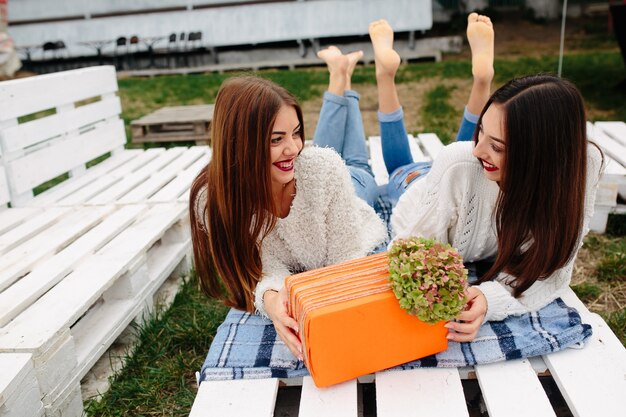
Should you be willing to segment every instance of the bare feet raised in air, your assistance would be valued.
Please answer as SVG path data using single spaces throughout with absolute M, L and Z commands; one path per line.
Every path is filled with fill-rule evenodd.
M 492 23 L 489 17 L 475 13 L 471 13 L 468 17 L 467 34 L 468 41 L 471 49 L 472 61 L 472 73 L 475 80 L 481 82 L 486 82 L 491 83 L 494 76 L 494 69 L 493 65 L 494 59 L 494 31 Z
M 330 74 L 330 78 L 328 91 L 341 96 L 345 90 L 351 88 L 351 77 L 356 65 L 363 55 L 362 51 L 353 52 L 345 55 L 335 46 L 331 46 L 318 52 L 316 55 L 326 63 Z
M 382 19 L 370 23 L 369 28 L 369 34 L 373 46 L 375 58 L 376 72 L 377 77 L 389 77 L 394 78 L 400 63 L 400 57 L 397 52 L 393 49 L 393 41 L 394 37 L 393 30 L 386 20 Z

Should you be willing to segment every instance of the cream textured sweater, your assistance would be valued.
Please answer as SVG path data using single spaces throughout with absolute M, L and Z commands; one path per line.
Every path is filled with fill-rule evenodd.
M 325 148 L 310 147 L 304 149 L 295 162 L 296 193 L 288 216 L 278 220 L 276 226 L 262 242 L 261 253 L 263 268 L 263 276 L 255 290 L 255 306 L 260 315 L 267 316 L 263 301 L 263 293 L 269 289 L 278 290 L 283 287 L 285 278 L 291 274 L 330 265 L 364 256 L 385 241 L 387 233 L 384 224 L 372 208 L 357 196 L 352 185 L 349 172 L 340 157 L 335 151 Z
M 440 152 L 430 171 L 422 180 L 414 181 L 401 197 L 393 212 L 391 220 L 394 237 L 423 236 L 430 237 L 451 245 L 458 249 L 465 261 L 475 261 L 495 257 L 497 248 L 497 241 L 495 220 L 493 215 L 499 191 L 498 185 L 484 176 L 481 165 L 472 154 L 473 142 L 458 142 L 450 145 Z M 517 315 L 530 311 L 536 311 L 561 295 L 562 291 L 569 286 L 575 256 L 569 263 L 544 280 L 537 281 L 517 299 L 512 296 L 513 288 L 507 284 L 513 277 L 501 272 L 494 281 L 483 283 L 478 286 L 487 299 L 488 308 L 485 320 L 501 320 L 510 315 Z M 593 214 L 596 190 L 602 167 L 602 157 L 596 146 L 588 145 L 588 160 L 583 231 L 578 247 L 582 246 L 582 238 L 587 232 Z

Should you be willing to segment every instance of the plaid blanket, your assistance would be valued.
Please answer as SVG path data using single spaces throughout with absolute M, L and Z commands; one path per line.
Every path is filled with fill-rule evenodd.
M 537 312 L 509 317 L 503 321 L 489 322 L 482 326 L 475 340 L 468 343 L 449 342 L 447 351 L 398 366 L 393 369 L 410 369 L 422 367 L 460 367 L 542 355 L 571 347 L 580 346 L 592 333 L 591 325 L 583 324 L 577 311 L 569 307 L 559 298 Z M 272 322 L 256 315 L 232 309 L 218 330 L 201 371 L 200 381 L 252 378 L 282 378 L 301 377 L 309 374 L 303 363 L 297 360 L 278 337 Z

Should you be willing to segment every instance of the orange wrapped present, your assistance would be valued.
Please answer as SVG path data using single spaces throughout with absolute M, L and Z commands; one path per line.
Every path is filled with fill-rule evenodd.
M 389 271 L 387 253 L 382 253 L 290 276 L 285 280 L 290 302 L 290 313 L 299 323 L 305 363 L 317 387 L 324 387 L 424 357 L 447 349 L 445 321 L 430 325 L 425 323 L 401 309 L 388 281 Z

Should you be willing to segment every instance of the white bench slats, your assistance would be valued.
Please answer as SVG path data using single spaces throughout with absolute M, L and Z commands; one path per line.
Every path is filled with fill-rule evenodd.
M 6 206 L 6 205 L 10 200 L 9 188 L 8 181 L 6 175 L 6 170 L 3 159 L 2 155 L 2 151 L 0 148 L 0 209 Z
M 187 201 L 188 199 L 189 191 L 193 181 L 200 171 L 206 167 L 211 157 L 211 150 L 207 147 L 203 156 L 182 172 L 178 174 L 176 178 L 165 186 L 151 197 L 150 197 L 148 201 L 153 202 L 167 202 L 176 200 L 182 196 L 187 196 Z
M 562 297 L 568 305 L 577 308 L 584 322 L 593 325 L 593 334 L 583 349 L 569 349 L 544 356 L 544 360 L 568 405 L 574 416 L 579 417 L 606 416 L 616 415 L 617 410 L 623 410 L 623 400 L 626 393 L 626 350 L 601 317 L 588 311 L 572 291 L 568 289 Z
M 377 413 L 378 417 L 393 417 L 397 416 L 416 417 L 420 416 L 437 417 L 456 417 L 469 416 L 459 373 L 457 369 L 433 368 L 428 368 L 402 371 L 376 372 L 376 393 Z
M 242 416 L 253 417 L 273 417 L 279 381 L 276 379 L 263 379 L 261 380 L 245 380 L 219 381 L 208 383 L 201 383 L 189 417 L 207 417 L 211 416 L 230 417 L 238 417 Z
M 118 235 L 99 251 L 91 256 L 64 279 L 0 331 L 0 349 L 23 349 L 36 350 L 46 345 L 64 328 L 70 326 L 88 310 L 119 277 L 145 255 L 146 251 L 162 236 L 162 232 L 184 217 L 186 213 L 186 207 L 181 205 L 163 205 L 154 207 L 141 219 Z
M 5 325 L 67 275 L 77 263 L 81 261 L 84 257 L 93 253 L 99 249 L 132 223 L 135 219 L 147 210 L 146 206 L 125 206 L 105 218 L 102 222 L 94 227 L 65 248 L 61 246 L 52 247 L 59 252 L 53 257 L 34 266 L 31 272 L 0 294 L 0 327 Z
M 617 141 L 623 146 L 626 146 L 626 123 L 622 122 L 612 121 L 614 122 L 596 122 L 595 126 L 600 129 L 606 133 L 611 137 Z
M 85 174 L 78 177 L 71 178 L 51 188 L 36 196 L 29 202 L 29 206 L 44 207 L 48 207 L 52 205 L 57 205 L 60 200 L 69 196 L 89 184 L 95 180 L 104 176 L 108 176 L 110 171 L 115 169 L 121 165 L 132 159 L 148 153 L 137 149 L 134 149 L 115 154 L 88 170 Z
M 4 254 L 15 247 L 19 245 L 45 227 L 55 222 L 60 217 L 70 210 L 69 208 L 52 208 L 44 212 L 43 212 L 30 221 L 14 228 L 10 231 L 0 236 L 0 254 Z
M 5 129 L 0 134 L 4 151 L 8 154 L 19 150 L 28 148 L 39 143 L 57 136 L 62 135 L 69 131 L 78 130 L 99 121 L 118 116 L 121 111 L 121 106 L 120 99 L 116 96 L 111 96 L 99 101 L 81 106 L 69 111 L 59 113 L 43 118 L 37 119 Z
M 86 180 L 90 182 L 75 192 L 63 198 L 58 200 L 57 205 L 70 205 L 83 204 L 90 199 L 100 195 L 105 192 L 113 185 L 123 180 L 123 178 L 129 175 L 133 175 L 133 172 L 157 158 L 166 150 L 159 148 L 154 148 L 144 152 L 133 154 L 133 158 L 126 160 L 123 164 L 119 165 L 112 170 L 98 176 L 92 176 Z M 91 171 L 77 179 L 80 180 L 90 175 Z M 127 154 L 126 150 L 123 154 Z
M 114 207 L 98 207 L 93 209 L 86 208 L 70 211 L 56 223 L 40 230 L 28 241 L 3 255 L 0 259 L 0 291 L 6 288 L 22 276 L 28 273 L 34 264 L 43 259 L 55 254 L 59 249 L 66 246 L 100 221 L 103 215 L 112 211 Z
M 597 128 L 594 131 L 594 141 L 612 158 L 619 162 L 622 166 L 626 166 L 626 145 L 621 144 L 616 138 L 609 136 L 604 130 Z
M 118 204 L 124 204 L 141 202 L 147 200 L 164 186 L 173 180 L 177 175 L 181 171 L 188 167 L 203 156 L 204 149 L 197 147 L 192 147 L 185 152 L 164 168 L 153 175 L 146 181 L 118 200 Z
M 103 92 L 117 92 L 117 83 L 114 66 L 101 66 L 54 73 L 14 80 L 8 82 L 0 83 L 0 120 L 11 119 L 49 109 L 59 107 L 60 104 L 68 104 L 94 97 L 103 95 Z
M 0 356 L 0 388 L 0 415 L 4 417 L 15 417 L 19 416 L 38 417 L 44 415 L 44 410 L 43 405 L 40 399 L 40 392 L 37 383 L 30 354 L 24 354 L 2 353 Z
M 430 133 L 424 133 L 418 135 L 419 140 L 421 144 L 430 158 L 430 160 L 434 160 L 440 151 L 445 147 L 441 141 L 436 134 Z
M 56 141 L 54 145 L 40 149 L 11 161 L 6 161 L 7 169 L 14 179 L 11 185 L 13 191 L 18 195 L 28 192 L 37 186 L 52 178 L 56 177 L 67 172 L 71 169 L 79 166 L 104 154 L 117 146 L 121 147 L 125 144 L 123 120 L 114 120 L 107 123 L 94 130 L 78 135 Z
M 301 417 L 315 417 L 319 416 L 330 417 L 357 417 L 358 413 L 357 400 L 357 382 L 355 379 L 326 388 L 317 388 L 314 383 L 311 376 L 303 377 L 300 406 L 298 416 Z
M 22 208 L 18 209 L 5 210 L 0 211 L 0 235 L 12 229 L 26 220 L 31 218 L 42 210 L 38 208 Z
M 126 176 L 120 181 L 106 190 L 100 193 L 92 198 L 85 201 L 86 204 L 108 204 L 116 202 L 139 185 L 150 178 L 156 172 L 162 169 L 186 151 L 186 148 L 176 147 L 167 150 L 161 153 L 155 158 L 140 168 L 135 171 L 130 175 Z
M 476 366 L 475 370 L 487 409 L 490 417 L 524 417 L 528 416 L 539 417 L 557 417 L 545 392 L 534 370 L 528 360 L 509 360 L 511 361 Z M 524 406 L 519 405 L 521 399 Z

